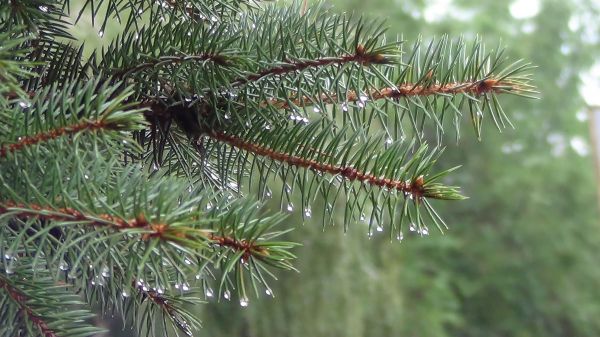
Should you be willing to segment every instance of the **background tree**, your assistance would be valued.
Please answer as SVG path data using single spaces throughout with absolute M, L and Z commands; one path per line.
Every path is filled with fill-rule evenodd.
M 478 137 L 484 124 L 501 128 L 511 124 L 499 102 L 500 94 L 530 95 L 533 91 L 528 82 L 526 63 L 509 61 L 501 48 L 487 52 L 479 38 L 468 42 L 443 37 L 431 43 L 390 42 L 381 23 L 334 13 L 319 5 L 306 11 L 298 5 L 280 7 L 243 1 L 135 2 L 116 0 L 100 3 L 88 0 L 77 12 L 69 2 L 11 1 L 0 12 L 1 113 L 0 180 L 1 319 L 3 335 L 84 336 L 100 331 L 89 318 L 119 315 L 124 325 L 140 335 L 191 334 L 200 324 L 188 307 L 203 299 L 234 300 L 242 307 L 248 307 L 251 293 L 273 295 L 273 269 L 292 269 L 294 243 L 278 239 L 292 228 L 280 225 L 286 216 L 275 208 L 319 219 L 322 226 L 339 223 L 345 231 L 386 232 L 386 239 L 402 240 L 405 235 L 426 236 L 436 227 L 443 231 L 447 226 L 434 208 L 435 201 L 463 199 L 456 187 L 444 180 L 454 169 L 441 170 L 435 166 L 448 133 L 456 136 L 465 114 Z M 120 32 L 107 48 L 89 54 L 74 41 L 69 28 L 83 15 L 91 15 L 102 37 L 113 20 L 121 24 Z M 308 234 L 297 240 L 323 251 L 330 238 Z M 353 272 L 352 260 L 364 258 L 363 252 L 346 250 L 337 261 Z M 332 305 L 356 305 L 365 313 L 379 308 L 348 298 Z M 392 312 L 386 319 L 372 322 L 383 332 L 394 333 Z M 251 333 L 261 328 L 241 319 L 228 327 Z M 345 328 L 371 329 L 370 324 L 349 317 Z M 279 325 L 268 330 L 295 332 L 295 327 Z M 377 264 L 363 267 L 378 279 Z M 335 320 L 339 315 L 320 307 Z M 388 292 L 377 288 L 382 300 Z

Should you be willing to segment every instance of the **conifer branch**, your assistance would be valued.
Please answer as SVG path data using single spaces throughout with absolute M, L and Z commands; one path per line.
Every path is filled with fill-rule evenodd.
M 25 294 L 15 287 L 5 277 L 0 274 L 0 289 L 2 289 L 6 292 L 8 296 L 20 309 L 24 316 L 36 326 L 44 337 L 60 337 L 57 333 L 48 327 L 48 323 L 41 316 L 37 315 L 33 309 L 27 304 L 28 298 Z M 0 205 L 0 214 L 2 209 Z
M 146 69 L 161 66 L 167 64 L 178 64 L 186 62 L 202 62 L 211 61 L 220 66 L 226 66 L 230 64 L 230 61 L 227 56 L 209 53 L 204 53 L 196 55 L 176 56 L 162 56 L 154 60 L 146 62 L 133 66 L 121 69 L 116 71 L 114 76 L 117 78 L 121 78 L 131 73 L 135 73 Z
M 238 137 L 227 134 L 213 132 L 210 137 L 235 147 L 252 153 L 259 156 L 267 157 L 275 161 L 284 162 L 290 165 L 310 169 L 318 172 L 327 173 L 333 175 L 339 175 L 350 181 L 358 181 L 372 185 L 400 191 L 407 194 L 411 194 L 414 199 L 418 201 L 425 195 L 425 182 L 422 175 L 412 182 L 408 181 L 399 181 L 383 177 L 377 177 L 371 174 L 357 170 L 351 166 L 343 166 L 321 163 L 315 160 L 287 154 L 282 152 L 275 151 L 266 147 L 246 141 Z M 436 194 L 431 196 L 435 198 Z
M 521 85 L 512 81 L 492 78 L 482 79 L 482 80 L 441 84 L 435 84 L 425 85 L 410 83 L 404 83 L 400 84 L 396 87 L 387 87 L 379 89 L 371 89 L 367 95 L 362 95 L 352 90 L 348 90 L 345 97 L 342 100 L 336 93 L 321 94 L 318 99 L 305 96 L 299 98 L 295 97 L 286 100 L 280 99 L 272 99 L 261 104 L 261 106 L 270 106 L 280 109 L 288 109 L 293 106 L 304 107 L 313 105 L 318 102 L 325 104 L 335 104 L 353 102 L 358 102 L 366 98 L 374 100 L 391 99 L 397 99 L 405 97 L 443 95 L 450 96 L 464 94 L 478 96 L 490 93 L 496 94 L 503 93 L 518 93 L 523 89 Z
M 332 65 L 341 65 L 353 62 L 366 66 L 373 64 L 386 64 L 392 62 L 381 54 L 376 52 L 366 52 L 364 46 L 358 45 L 354 54 L 337 57 L 327 57 L 310 60 L 303 60 L 293 61 L 262 70 L 256 73 L 241 77 L 235 80 L 231 83 L 231 86 L 236 86 L 251 82 L 255 82 L 263 78 L 270 76 L 281 75 L 301 71 L 310 68 L 322 67 Z
M 17 142 L 9 144 L 2 144 L 0 147 L 0 158 L 4 158 L 9 154 L 21 150 L 26 147 L 49 141 L 63 136 L 72 135 L 83 132 L 91 132 L 99 130 L 119 130 L 119 125 L 108 123 L 103 120 L 99 120 L 95 121 L 91 120 L 92 121 L 86 121 L 69 126 L 61 127 L 36 134 L 37 135 L 21 137 Z

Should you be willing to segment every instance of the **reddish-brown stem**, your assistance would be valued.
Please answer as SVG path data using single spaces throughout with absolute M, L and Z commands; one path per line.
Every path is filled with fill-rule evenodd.
M 368 53 L 362 45 L 358 45 L 354 54 L 338 57 L 329 57 L 312 60 L 303 60 L 287 63 L 260 71 L 257 73 L 249 75 L 245 77 L 241 77 L 233 81 L 230 85 L 234 86 L 256 81 L 269 76 L 280 75 L 300 71 L 310 67 L 320 67 L 337 64 L 344 64 L 352 62 L 358 63 L 362 65 L 367 65 L 372 63 L 377 64 L 387 63 L 388 62 L 383 55 L 375 53 Z
M 56 333 L 48 327 L 47 323 L 40 316 L 36 315 L 32 308 L 29 307 L 26 303 L 28 299 L 26 295 L 12 285 L 1 276 L 0 277 L 0 288 L 5 290 L 9 297 L 18 305 L 20 309 L 31 322 L 37 327 L 44 337 L 59 337 Z
M 219 65 L 223 66 L 227 66 L 229 62 L 226 56 L 221 55 L 217 54 L 205 53 L 196 55 L 180 56 L 163 56 L 155 60 L 150 61 L 142 63 L 138 65 L 122 69 L 115 72 L 115 77 L 122 77 L 130 73 L 134 73 L 142 70 L 164 64 L 174 64 L 181 63 L 189 61 L 202 62 L 207 61 L 211 61 Z
M 98 227 L 107 227 L 118 231 L 135 228 L 140 229 L 146 229 L 150 231 L 142 235 L 142 240 L 147 240 L 153 238 L 157 238 L 167 241 L 177 240 L 177 238 L 186 239 L 195 239 L 184 231 L 178 231 L 176 228 L 164 223 L 152 223 L 146 219 L 144 215 L 140 214 L 133 219 L 127 220 L 107 214 L 92 215 L 88 215 L 71 208 L 55 208 L 45 207 L 35 204 L 29 204 L 27 205 L 10 201 L 0 202 L 0 215 L 10 212 L 16 217 L 21 218 L 35 218 L 45 220 L 84 222 L 91 226 Z M 193 232 L 217 245 L 243 251 L 246 259 L 253 255 L 258 254 L 265 255 L 267 253 L 265 249 L 245 240 L 240 240 L 226 236 L 219 236 L 204 230 L 195 230 Z
M 412 195 L 415 199 L 419 200 L 424 194 L 424 180 L 422 176 L 418 177 L 414 182 L 393 180 L 385 177 L 377 177 L 371 174 L 360 171 L 350 166 L 341 166 L 330 164 L 321 163 L 311 159 L 308 159 L 273 150 L 263 146 L 253 143 L 232 135 L 214 132 L 211 137 L 235 147 L 252 153 L 256 155 L 266 157 L 272 160 L 287 163 L 287 164 L 333 175 L 337 174 L 350 181 L 358 181 L 372 185 L 391 189 L 395 189 Z
M 243 263 L 247 261 L 253 256 L 257 255 L 264 255 L 268 254 L 265 248 L 256 245 L 255 242 L 244 240 L 239 240 L 231 237 L 225 236 L 221 236 L 215 235 L 211 233 L 209 237 L 214 243 L 222 247 L 228 247 L 237 251 L 244 252 L 241 259 Z
M 491 78 L 469 82 L 456 82 L 444 84 L 419 85 L 410 83 L 404 83 L 394 88 L 390 87 L 370 90 L 365 97 L 369 99 L 378 100 L 387 98 L 392 99 L 396 99 L 415 96 L 450 95 L 469 94 L 477 96 L 487 93 L 497 93 L 502 92 L 511 87 L 514 91 L 519 90 L 518 86 L 510 82 L 506 82 Z M 261 106 L 272 106 L 281 109 L 289 109 L 291 104 L 301 107 L 311 105 L 318 101 L 323 102 L 323 104 L 333 104 L 343 102 L 355 102 L 364 99 L 361 94 L 354 91 L 348 91 L 346 95 L 343 99 L 332 93 L 328 94 L 323 94 L 318 97 L 311 98 L 306 96 L 299 97 L 292 97 L 288 100 L 278 99 L 274 99 L 264 102 Z
M 84 131 L 89 131 L 112 128 L 112 126 L 102 121 L 87 121 L 73 125 L 50 130 L 45 132 L 42 132 L 32 136 L 21 137 L 16 143 L 6 144 L 2 144 L 0 147 L 0 158 L 4 158 L 10 153 L 18 151 L 28 146 L 30 146 L 58 138 L 62 136 L 69 135 Z

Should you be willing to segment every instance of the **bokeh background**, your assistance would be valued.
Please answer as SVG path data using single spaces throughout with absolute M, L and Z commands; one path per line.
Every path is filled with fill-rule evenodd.
M 408 236 L 401 242 L 391 242 L 385 233 L 368 238 L 366 227 L 354 226 L 345 234 L 341 225 L 323 230 L 317 218 L 302 225 L 300 216 L 291 219 L 297 226 L 290 239 L 304 243 L 296 250 L 299 273 L 279 273 L 279 280 L 273 283 L 274 297 L 253 298 L 246 309 L 235 303 L 209 303 L 198 309 L 204 324 L 200 336 L 356 337 L 361 336 L 468 336 L 506 337 L 600 336 L 600 223 L 598 213 L 598 186 L 594 165 L 596 149 L 592 140 L 594 132 L 591 116 L 600 100 L 600 15 L 600 1 L 572 0 L 329 0 L 335 11 L 360 13 L 371 19 L 387 18 L 391 38 L 401 35 L 410 44 L 421 35 L 425 41 L 442 34 L 470 39 L 480 36 L 492 47 L 502 42 L 511 58 L 523 58 L 538 66 L 534 73 L 535 83 L 541 92 L 539 100 L 504 98 L 505 108 L 517 128 L 498 132 L 490 122 L 480 143 L 465 121 L 458 145 L 450 135 L 446 141 L 447 149 L 441 161 L 442 168 L 463 165 L 453 179 L 470 199 L 460 202 L 438 205 L 452 229 L 443 235 L 433 231 L 428 237 Z M 108 32 L 99 38 L 97 27 L 76 32 L 91 46 L 110 40 Z M 115 335 L 126 336 L 116 324 Z

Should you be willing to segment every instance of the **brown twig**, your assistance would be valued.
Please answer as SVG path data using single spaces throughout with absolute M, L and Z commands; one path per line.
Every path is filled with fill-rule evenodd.
M 53 330 L 49 328 L 47 323 L 45 322 L 43 318 L 36 314 L 32 308 L 28 306 L 26 302 L 28 299 L 26 295 L 11 284 L 0 275 L 0 289 L 4 289 L 10 298 L 18 305 L 20 309 L 27 317 L 40 331 L 44 337 L 59 337 Z
M 423 176 L 418 177 L 414 182 L 404 181 L 399 181 L 382 177 L 377 177 L 371 174 L 360 171 L 350 166 L 339 166 L 331 164 L 320 163 L 314 160 L 292 155 L 285 153 L 276 151 L 260 145 L 249 142 L 235 136 L 223 133 L 213 132 L 210 136 L 215 139 L 226 143 L 237 148 L 250 152 L 256 155 L 266 157 L 272 160 L 286 163 L 290 165 L 301 167 L 333 175 L 338 174 L 350 181 L 358 181 L 381 187 L 398 190 L 412 195 L 414 199 L 418 200 L 423 197 L 425 191 L 424 186 L 425 182 Z

